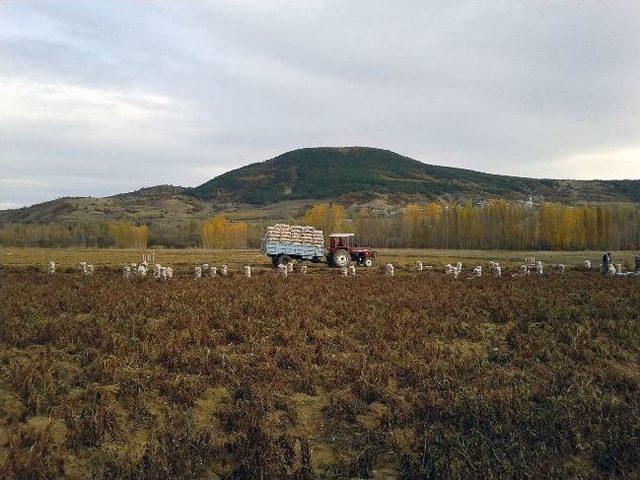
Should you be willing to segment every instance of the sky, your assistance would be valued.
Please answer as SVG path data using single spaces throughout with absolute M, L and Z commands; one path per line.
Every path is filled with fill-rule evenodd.
M 618 1 L 424 1 L 379 0 L 327 1 L 186 1 L 0 0 L 0 209 L 20 207 L 64 196 L 104 196 L 158 184 L 194 186 L 233 168 L 274 157 L 292 149 L 316 146 L 369 146 L 389 149 L 424 162 L 511 175 L 556 178 L 640 178 L 640 1 Z

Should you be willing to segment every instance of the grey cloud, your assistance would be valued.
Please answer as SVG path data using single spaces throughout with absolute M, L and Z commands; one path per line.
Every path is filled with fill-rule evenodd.
M 424 161 L 501 173 L 567 177 L 593 177 L 595 167 L 576 169 L 576 156 L 612 157 L 597 175 L 640 178 L 640 158 L 629 161 L 640 146 L 640 35 L 640 4 L 633 2 L 523 2 L 503 1 L 483 2 L 366 1 L 252 2 L 220 1 L 200 2 L 8 1 L 0 4 L 0 61 L 0 95 L 3 83 L 25 91 L 11 103 L 13 111 L 0 111 L 0 165 L 14 179 L 44 180 L 42 186 L 32 188 L 28 199 L 13 186 L 0 184 L 1 204 L 42 201 L 64 193 L 102 195 L 156 183 L 197 184 L 227 169 L 274 156 L 293 148 L 324 145 L 364 145 L 388 148 Z M 167 102 L 156 105 L 145 101 L 146 96 Z M 616 171 L 616 154 L 625 158 Z M 53 84 L 53 93 L 37 93 Z

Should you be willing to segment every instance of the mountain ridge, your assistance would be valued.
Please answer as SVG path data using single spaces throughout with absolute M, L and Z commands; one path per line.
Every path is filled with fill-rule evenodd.
M 584 201 L 605 201 L 615 199 L 626 201 L 640 201 L 640 180 L 588 180 L 542 179 L 486 173 L 473 170 L 429 164 L 386 150 L 367 147 L 318 147 L 294 150 L 265 161 L 244 166 L 220 175 L 186 192 L 199 198 L 212 199 L 224 199 L 258 204 L 271 203 L 288 199 L 321 198 L 332 198 L 355 195 L 371 198 L 377 194 L 398 194 L 423 196 L 429 198 L 448 197 L 452 200 L 458 200 L 464 197 L 475 199 L 494 196 L 513 199 L 525 195 L 545 196 L 552 200 L 570 202 L 577 199 Z
M 347 205 L 386 204 L 397 207 L 413 202 L 437 200 L 456 201 L 476 201 L 494 198 L 523 201 L 530 195 L 537 199 L 572 204 L 590 202 L 640 202 L 640 180 L 587 180 L 541 179 L 485 173 L 473 170 L 429 164 L 387 150 L 368 147 L 314 147 L 294 150 L 261 162 L 252 163 L 217 176 L 195 187 L 158 185 L 105 197 L 65 197 L 22 208 L 0 211 L 0 223 L 70 223 L 85 220 L 133 221 L 143 223 L 165 223 L 201 219 L 219 212 L 226 212 L 252 218 L 239 212 L 255 212 L 256 219 L 277 215 L 295 216 L 311 203 L 322 200 L 338 202 Z

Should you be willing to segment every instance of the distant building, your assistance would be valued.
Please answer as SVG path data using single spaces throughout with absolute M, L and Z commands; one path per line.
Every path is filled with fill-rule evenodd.
M 531 194 L 528 201 L 524 202 L 524 207 L 527 209 L 533 209 L 534 204 L 532 198 Z

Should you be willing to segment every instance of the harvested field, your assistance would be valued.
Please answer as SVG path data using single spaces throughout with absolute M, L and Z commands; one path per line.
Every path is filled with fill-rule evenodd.
M 640 277 L 606 278 L 595 273 L 573 270 L 566 275 L 457 279 L 438 273 L 386 277 L 372 274 L 344 278 L 327 275 L 292 275 L 284 279 L 266 271 L 249 279 L 237 273 L 225 278 L 123 279 L 117 269 L 100 269 L 90 278 L 71 272 L 48 275 L 36 269 L 6 267 L 1 271 L 0 375 L 0 478 L 267 478 L 406 478 L 639 477 L 640 469 Z
M 603 252 L 589 251 L 537 251 L 531 252 L 517 251 L 455 250 L 413 249 L 377 249 L 376 264 L 380 265 L 389 262 L 399 266 L 414 267 L 419 259 L 426 263 L 442 267 L 445 263 L 455 263 L 462 260 L 468 268 L 492 260 L 498 261 L 507 266 L 516 266 L 522 263 L 525 257 L 534 256 L 547 264 L 565 264 L 570 267 L 582 265 L 585 260 L 590 260 L 595 267 L 599 264 Z M 119 267 L 124 263 L 137 262 L 141 260 L 140 252 L 132 249 L 66 248 L 16 248 L 11 247 L 0 250 L 0 263 L 5 266 L 45 266 L 50 259 L 63 267 L 76 267 L 79 262 L 83 261 L 100 266 L 110 266 Z M 215 250 L 193 249 L 155 249 L 155 260 L 160 263 L 173 266 L 188 265 L 191 269 L 193 264 L 206 263 L 214 265 L 223 263 L 237 269 L 245 265 L 271 270 L 271 260 L 257 250 Z M 632 268 L 636 252 L 630 251 L 612 252 L 615 261 L 624 263 L 628 268 Z M 311 268 L 326 269 L 324 265 L 309 264 Z

